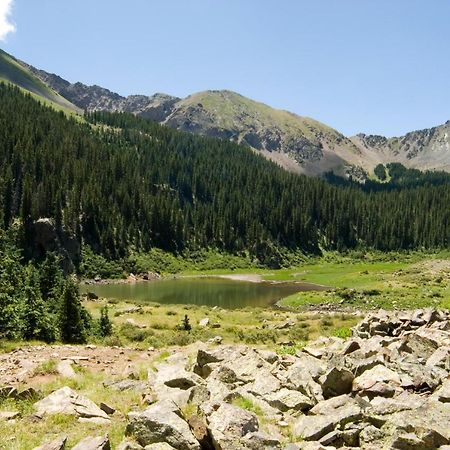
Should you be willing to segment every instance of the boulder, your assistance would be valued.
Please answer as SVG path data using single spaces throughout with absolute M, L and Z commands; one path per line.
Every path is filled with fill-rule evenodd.
M 440 388 L 436 390 L 432 397 L 441 402 L 446 403 L 450 403 L 450 379 L 446 379 Z
M 167 443 L 177 450 L 200 450 L 201 448 L 199 443 L 195 438 L 188 425 L 180 416 L 179 408 L 172 402 L 168 401 L 166 402 L 158 402 L 152 405 L 144 411 L 137 413 L 133 412 L 129 414 L 129 422 L 126 429 L 126 434 L 132 436 L 143 446 L 159 443 Z
M 189 418 L 188 423 L 194 436 L 201 445 L 202 450 L 214 450 L 213 446 L 208 430 L 207 426 L 203 419 L 199 415 L 194 415 Z
M 199 327 L 205 328 L 206 327 L 209 325 L 209 320 L 210 322 L 209 318 L 204 318 L 199 320 Z
M 43 446 L 36 447 L 32 450 L 64 450 L 67 439 L 67 436 L 61 436 L 56 439 L 52 441 L 42 445 Z
M 279 380 L 275 377 L 266 369 L 262 369 L 255 374 L 255 380 L 247 385 L 246 388 L 249 392 L 257 396 L 263 397 L 267 395 L 280 389 L 281 385 Z
M 343 395 L 351 392 L 354 376 L 352 372 L 344 368 L 334 367 L 329 370 L 320 378 L 320 382 L 322 389 L 324 398 L 326 399 L 332 397 Z
M 259 431 L 259 424 L 256 415 L 250 412 L 235 406 L 226 403 L 222 403 L 207 417 L 208 427 L 215 449 L 225 450 L 234 446 L 248 433 Z
M 309 398 L 298 391 L 290 390 L 286 388 L 283 388 L 278 391 L 272 393 L 268 395 L 264 396 L 264 400 L 271 406 L 280 410 L 284 412 L 291 410 L 300 411 L 305 411 L 311 409 L 315 403 Z
M 117 450 L 143 450 L 143 447 L 135 442 L 125 439 L 118 445 Z M 173 448 L 169 446 L 169 449 Z
M 241 441 L 244 446 L 249 449 L 254 450 L 281 450 L 281 445 L 280 440 L 275 437 L 263 432 L 259 431 L 249 433 L 244 436 Z
M 169 387 L 174 388 L 178 388 L 184 390 L 186 390 L 194 386 L 205 384 L 204 380 L 199 376 L 192 372 L 188 372 L 181 366 L 174 365 L 168 364 L 164 364 L 157 367 L 158 371 L 156 375 L 155 385 L 163 384 Z
M 110 443 L 109 438 L 106 434 L 105 436 L 95 437 L 87 437 L 85 438 L 72 448 L 72 450 L 111 450 L 111 446 Z
M 367 370 L 361 375 L 354 379 L 352 387 L 353 391 L 368 391 L 376 385 L 381 383 L 390 384 L 396 387 L 401 386 L 401 381 L 400 377 L 397 373 L 381 364 L 379 364 L 371 369 Z
M 324 416 L 303 416 L 294 424 L 293 431 L 294 436 L 301 439 L 308 441 L 316 441 L 324 436 L 328 433 L 334 430 L 336 423 L 330 417 Z
M 80 395 L 68 387 L 64 387 L 59 389 L 43 399 L 34 404 L 34 408 L 39 416 L 47 415 L 62 414 L 73 415 L 79 418 L 88 419 L 102 419 L 105 423 L 109 423 L 108 415 L 89 399 Z

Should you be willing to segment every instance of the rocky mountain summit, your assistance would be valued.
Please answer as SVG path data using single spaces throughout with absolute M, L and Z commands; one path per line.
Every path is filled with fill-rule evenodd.
M 294 355 L 280 355 L 274 352 L 236 345 L 200 345 L 194 354 L 184 351 L 173 354 L 149 369 L 146 382 L 138 379 L 130 366 L 127 378 L 112 380 L 107 385 L 109 389 L 120 391 L 133 390 L 141 394 L 146 407 L 138 407 L 128 414 L 125 439 L 117 448 L 122 450 L 157 449 L 195 450 L 324 449 L 413 449 L 418 450 L 447 449 L 450 444 L 450 312 L 429 309 L 405 312 L 380 312 L 369 315 L 353 329 L 353 336 L 346 340 L 333 337 L 324 337 L 308 345 Z M 34 420 L 50 415 L 61 414 L 74 416 L 80 421 L 107 425 L 118 405 L 96 404 L 67 386 L 34 403 Z M 107 436 L 102 435 L 85 439 L 74 448 L 99 450 L 111 448 Z M 65 440 L 64 436 L 41 446 L 40 450 L 64 448 Z M 26 395 L 11 387 L 1 389 L 1 396 Z M 6 420 L 19 420 L 12 410 Z
M 183 99 L 165 94 L 122 96 L 100 86 L 88 86 L 79 82 L 71 83 L 58 76 L 36 68 L 24 62 L 19 62 L 33 79 L 46 85 L 51 91 L 82 110 L 93 111 L 98 110 L 132 113 L 183 131 L 232 140 L 249 146 L 288 170 L 317 176 L 329 170 L 341 175 L 362 171 L 371 172 L 379 163 L 399 162 L 410 168 L 450 171 L 450 144 L 449 123 L 434 128 L 411 132 L 402 137 L 390 138 L 362 134 L 349 138 L 330 127 L 313 119 L 276 109 L 233 92 L 224 90 L 213 90 L 196 93 Z M 3 70 L 0 66 L 0 79 Z

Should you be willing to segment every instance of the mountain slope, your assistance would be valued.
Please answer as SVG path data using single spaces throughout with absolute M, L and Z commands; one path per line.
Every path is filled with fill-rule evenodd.
M 402 137 L 388 138 L 377 136 L 360 134 L 350 139 L 360 149 L 366 168 L 371 169 L 380 163 L 399 162 L 410 168 L 417 168 L 423 170 L 432 170 L 436 169 L 450 172 L 450 120 L 443 125 L 427 129 L 411 132 Z
M 38 97 L 45 102 L 48 102 L 58 108 L 61 108 L 72 111 L 79 112 L 79 108 L 74 105 L 60 94 L 56 92 L 38 77 L 28 70 L 26 66 L 12 56 L 1 50 L 0 51 L 0 81 L 14 84 Z
M 176 129 L 202 135 L 223 138 L 246 144 L 288 170 L 309 175 L 320 175 L 330 170 L 339 175 L 351 174 L 364 179 L 379 163 L 400 162 L 410 168 L 443 170 L 450 171 L 450 123 L 438 127 L 409 133 L 402 137 L 388 139 L 381 136 L 369 136 L 362 134 L 349 138 L 335 130 L 315 120 L 271 107 L 230 91 L 207 91 L 194 94 L 182 99 L 164 94 L 156 94 L 152 96 L 136 95 L 125 97 L 99 86 L 88 86 L 81 83 L 71 83 L 56 75 L 40 70 L 21 62 L 27 72 L 79 108 L 89 111 L 127 112 L 141 116 Z
M 348 152 L 359 152 L 355 145 L 336 130 L 310 118 L 298 116 L 289 112 L 275 109 L 230 91 L 207 91 L 192 95 L 176 103 L 172 112 L 163 123 L 179 130 L 228 139 L 248 145 L 283 166 L 295 171 L 314 174 L 328 170 L 330 165 L 336 170 L 343 170 L 346 163 L 345 157 Z

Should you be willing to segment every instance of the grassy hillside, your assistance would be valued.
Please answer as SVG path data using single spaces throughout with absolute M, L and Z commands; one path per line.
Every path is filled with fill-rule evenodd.
M 284 167 L 294 171 L 314 174 L 333 169 L 339 173 L 347 165 L 348 155 L 360 153 L 350 140 L 335 130 L 311 118 L 299 116 L 284 110 L 278 110 L 230 91 L 206 91 L 191 95 L 177 103 L 175 109 L 164 123 L 181 130 L 217 137 L 230 139 L 239 143 L 244 143 L 257 150 Z
M 54 91 L 31 73 L 13 57 L 0 49 L 0 81 L 11 83 L 32 94 L 39 100 L 46 104 L 54 107 L 59 110 L 63 110 L 67 112 L 80 112 L 80 109 L 78 108 L 63 97 Z

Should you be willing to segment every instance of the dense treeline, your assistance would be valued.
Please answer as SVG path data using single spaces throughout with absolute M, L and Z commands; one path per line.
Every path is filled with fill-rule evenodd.
M 48 342 L 59 340 L 69 343 L 83 343 L 92 332 L 100 333 L 102 329 L 99 324 L 94 324 L 81 303 L 76 279 L 72 277 L 65 277 L 60 268 L 58 257 L 55 253 L 48 253 L 44 261 L 40 264 L 24 263 L 21 247 L 22 239 L 22 227 L 16 223 L 6 231 L 0 231 L 0 338 L 13 339 L 38 340 Z
M 448 247 L 450 239 L 450 188 L 448 184 L 395 191 L 365 192 L 354 186 L 335 187 L 324 181 L 288 173 L 247 149 L 229 142 L 186 134 L 125 114 L 93 113 L 80 121 L 42 106 L 16 89 L 0 85 L 0 221 L 7 230 L 16 217 L 26 226 L 41 217 L 50 217 L 75 235 L 80 242 L 111 259 L 122 258 L 129 250 L 146 251 L 155 247 L 174 252 L 210 247 L 230 252 L 247 251 L 264 262 L 276 264 L 277 247 L 318 253 L 321 248 L 342 250 L 356 248 L 371 248 L 387 250 Z

